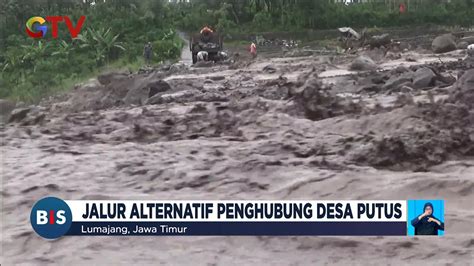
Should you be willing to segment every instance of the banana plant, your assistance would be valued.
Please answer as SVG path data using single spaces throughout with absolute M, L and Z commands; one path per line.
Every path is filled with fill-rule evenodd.
M 33 43 L 30 45 L 22 45 L 23 51 L 24 49 L 23 54 L 22 61 L 27 62 L 32 62 L 33 64 L 33 72 L 36 72 L 36 64 L 34 64 L 34 62 L 41 58 L 46 56 L 48 45 L 42 43 L 44 42 L 40 41 L 37 43 Z
M 126 50 L 124 47 L 122 42 L 117 41 L 119 34 L 115 35 L 115 36 L 111 33 L 111 29 L 109 28 L 101 35 L 102 39 L 103 47 L 105 49 L 106 53 L 107 61 L 109 57 L 117 54 L 114 54 L 117 49 L 120 50 L 124 51 Z
M 59 43 L 59 47 L 58 50 L 52 53 L 52 56 L 55 56 L 69 58 L 69 56 L 73 49 L 73 46 L 65 41 L 63 40 Z
M 120 35 L 112 35 L 111 28 L 95 30 L 90 27 L 84 34 L 80 34 L 77 38 L 81 43 L 80 48 L 90 48 L 94 47 L 96 52 L 95 54 L 96 60 L 102 60 L 104 57 L 108 63 L 110 57 L 114 55 L 117 49 L 122 51 L 127 50 L 123 47 L 123 43 L 118 41 L 117 40 Z
M 173 40 L 173 39 L 175 35 L 175 31 L 173 29 L 169 29 L 167 33 L 166 31 L 161 39 L 162 40 Z
M 23 55 L 23 60 L 34 60 L 45 55 L 46 54 L 46 50 L 48 46 L 42 43 L 44 42 L 40 41 L 36 44 L 37 43 L 33 43 L 30 45 L 24 45 L 20 46 L 25 50 L 23 51 L 24 57 Z
M 3 72 L 6 72 L 14 70 L 14 69 L 18 69 L 19 67 L 22 63 L 22 56 L 20 56 L 13 54 L 9 54 L 7 53 L 5 57 L 5 60 L 2 69 Z
M 89 33 L 89 29 L 85 31 L 84 31 L 77 36 L 75 40 L 79 42 L 80 43 L 79 46 L 81 48 L 88 48 L 92 46 L 93 46 L 93 41 Z
M 99 47 L 97 47 L 94 52 L 94 59 L 99 66 L 104 60 L 105 59 L 107 59 L 105 50 Z

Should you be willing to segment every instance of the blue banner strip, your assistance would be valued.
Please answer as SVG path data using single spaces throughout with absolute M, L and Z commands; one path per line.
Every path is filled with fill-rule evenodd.
M 120 235 L 124 236 L 149 235 L 183 235 L 206 236 L 221 236 L 225 235 L 242 236 L 268 235 L 277 236 L 378 236 L 403 236 L 407 235 L 407 226 L 406 222 L 72 222 L 70 229 L 66 235 Z

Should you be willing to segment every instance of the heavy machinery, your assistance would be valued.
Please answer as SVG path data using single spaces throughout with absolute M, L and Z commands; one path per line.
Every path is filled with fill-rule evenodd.
M 223 47 L 223 39 L 219 33 L 207 31 L 203 31 L 205 32 L 195 34 L 191 36 L 189 44 L 190 44 L 190 50 L 192 54 L 192 60 L 194 65 L 197 61 L 197 56 L 198 52 L 202 51 L 206 51 L 208 54 L 208 61 L 217 61 L 221 60 L 220 52 L 222 51 Z

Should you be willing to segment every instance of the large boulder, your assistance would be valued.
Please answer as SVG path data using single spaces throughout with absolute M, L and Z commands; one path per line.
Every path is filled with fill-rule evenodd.
M 456 50 L 458 48 L 457 47 L 454 35 L 450 34 L 445 34 L 435 38 L 432 43 L 432 49 L 434 53 L 444 53 Z
M 436 76 L 436 75 L 430 68 L 422 67 L 424 68 L 420 68 L 415 72 L 413 80 L 413 84 L 414 88 L 425 88 L 431 86 L 435 80 Z
M 359 55 L 369 58 L 375 62 L 377 63 L 378 62 L 384 61 L 384 60 L 386 53 L 385 49 L 381 48 L 376 48 L 368 50 L 365 51 L 361 54 Z
M 97 79 L 101 85 L 107 85 L 115 81 L 123 80 L 128 78 L 129 74 L 122 72 L 110 72 L 108 73 L 103 73 L 98 76 Z
M 136 76 L 131 82 L 128 87 L 129 89 L 123 100 L 125 104 L 131 104 L 140 105 L 145 104 L 148 99 L 159 93 L 165 92 L 171 90 L 171 86 L 166 82 L 162 80 L 160 75 L 152 74 L 148 76 Z
M 330 93 L 330 92 L 322 88 L 322 84 L 317 78 L 312 78 L 307 80 L 304 85 L 300 88 L 300 92 L 296 98 L 300 102 L 304 109 L 306 117 L 312 120 L 318 120 L 327 118 L 332 116 L 328 111 L 329 107 L 336 102 L 334 97 Z
M 393 75 L 387 80 L 382 88 L 385 92 L 387 90 L 392 91 L 396 91 L 402 89 L 400 88 L 404 86 L 408 86 L 410 87 L 414 85 L 412 85 L 413 77 L 414 73 L 410 71 L 403 73 L 400 75 Z
M 462 41 L 457 44 L 457 49 L 467 49 L 467 48 L 469 45 L 469 43 L 467 42 Z
M 465 42 L 469 44 L 474 44 L 474 36 L 466 36 L 468 37 L 464 37 L 460 39 L 460 42 Z
M 12 111 L 8 120 L 9 123 L 19 123 L 22 125 L 34 125 L 42 122 L 46 116 L 44 112 L 44 108 L 43 108 L 36 106 L 31 106 L 29 107 L 21 108 L 17 108 Z
M 59 111 L 68 111 L 75 112 L 106 109 L 126 104 L 131 105 L 140 105 L 145 104 L 146 100 L 156 94 L 171 89 L 168 83 L 162 80 L 166 74 L 157 71 L 147 74 L 142 74 L 126 75 L 118 73 L 111 73 L 100 75 L 97 80 L 91 81 L 85 84 L 81 84 L 75 87 L 70 96 L 66 104 L 60 105 L 55 105 L 55 109 Z
M 97 110 L 107 108 L 112 106 L 104 105 L 101 100 L 109 93 L 106 89 L 106 87 L 98 82 L 98 80 L 91 80 L 83 84 L 77 84 L 71 94 L 66 104 L 60 106 L 55 104 L 55 110 L 59 112 L 67 112 L 65 111 L 78 112 L 84 111 Z
M 377 35 L 373 36 L 369 39 L 369 43 L 370 47 L 374 48 L 378 48 L 384 46 L 386 46 L 392 42 L 392 41 L 389 34 L 383 34 L 381 35 Z
M 470 69 L 465 72 L 454 85 L 454 90 L 452 95 L 450 96 L 450 100 L 451 100 L 455 102 L 460 102 L 467 105 L 470 109 L 474 109 L 474 69 Z
M 28 114 L 32 109 L 33 108 L 28 107 L 26 108 L 18 108 L 11 111 L 8 122 L 11 123 L 15 122 L 19 122 L 26 118 Z
M 171 74 L 175 74 L 187 69 L 187 68 L 186 64 L 182 63 L 176 63 L 172 65 L 171 65 L 169 69 L 169 73 Z
M 291 90 L 291 94 L 295 103 L 296 110 L 304 111 L 303 112 L 306 118 L 316 121 L 340 115 L 351 113 L 359 113 L 361 110 L 361 106 L 351 100 L 340 97 L 332 93 L 330 89 L 323 86 L 323 84 L 317 76 L 310 74 L 311 75 L 304 74 L 307 79 L 302 86 Z
M 359 71 L 369 71 L 376 70 L 378 66 L 377 65 L 372 59 L 366 56 L 359 56 L 352 62 L 350 66 L 350 70 Z

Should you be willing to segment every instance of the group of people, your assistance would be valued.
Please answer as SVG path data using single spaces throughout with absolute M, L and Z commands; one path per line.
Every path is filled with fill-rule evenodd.
M 144 59 L 146 65 L 150 65 L 152 58 L 153 54 L 153 50 L 151 42 L 149 42 L 145 44 L 143 53 Z M 257 46 L 253 41 L 248 48 L 248 50 L 252 58 L 256 58 L 257 56 Z M 207 61 L 209 60 L 209 56 L 208 52 L 204 51 L 200 51 L 197 55 L 197 61 Z M 201 29 L 200 34 L 208 34 L 213 32 L 213 31 L 210 27 L 206 26 Z M 227 53 L 221 51 L 218 56 L 222 58 L 226 58 L 227 57 Z

